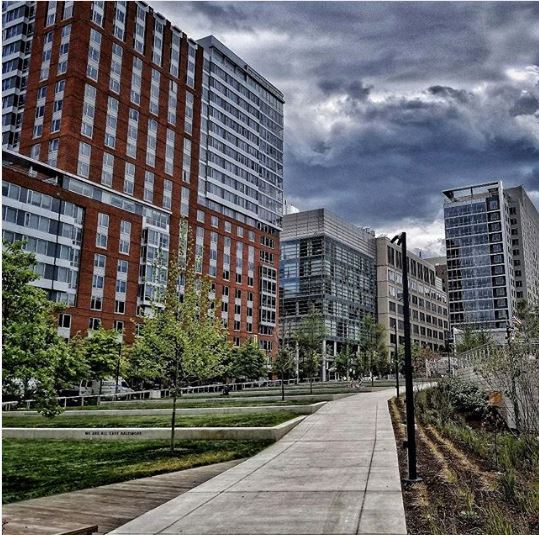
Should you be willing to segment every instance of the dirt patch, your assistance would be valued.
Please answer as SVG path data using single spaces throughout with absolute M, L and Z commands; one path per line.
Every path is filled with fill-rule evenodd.
M 413 484 L 403 483 L 403 493 L 408 533 L 412 535 L 515 535 L 538 534 L 539 528 L 532 515 L 523 514 L 522 510 L 505 499 L 502 488 L 501 474 L 460 444 L 451 440 L 434 427 L 416 423 L 418 472 L 423 481 Z M 389 405 L 397 444 L 401 476 L 404 481 L 407 476 L 407 451 L 401 446 L 406 437 L 404 402 L 402 398 L 389 400 Z

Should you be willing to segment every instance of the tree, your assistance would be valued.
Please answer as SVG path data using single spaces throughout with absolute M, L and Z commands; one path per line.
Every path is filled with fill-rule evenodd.
M 195 379 L 202 380 L 221 375 L 223 371 L 221 364 L 229 351 L 229 346 L 225 332 L 215 313 L 216 306 L 212 309 L 209 295 L 210 289 L 209 281 L 196 273 L 187 263 L 174 260 L 170 265 L 167 283 L 163 298 L 153 303 L 151 314 L 145 317 L 129 357 L 137 359 L 136 369 L 152 378 L 162 377 L 172 387 L 173 405 L 171 419 L 171 433 L 170 448 L 174 452 L 175 444 L 176 410 L 177 397 L 181 392 L 181 385 L 188 385 Z M 183 295 L 180 292 L 180 281 L 184 283 Z
M 461 332 L 460 340 L 457 344 L 457 352 L 461 353 L 487 344 L 491 342 L 491 338 L 490 334 L 487 330 L 480 328 L 475 328 L 467 324 Z
M 372 384 L 374 385 L 374 376 L 375 372 L 381 372 L 387 368 L 388 358 L 388 353 L 385 340 L 386 331 L 384 326 L 377 323 L 372 315 L 365 315 L 362 322 L 360 345 L 360 349 L 363 355 L 363 361 L 366 369 L 370 370 Z
M 232 352 L 231 372 L 236 379 L 255 380 L 267 375 L 268 369 L 268 360 L 265 352 L 261 350 L 256 340 L 252 337 L 244 342 L 239 348 L 235 348 Z
M 320 354 L 322 343 L 325 337 L 326 331 L 322 316 L 315 310 L 313 305 L 311 304 L 308 315 L 298 324 L 295 334 L 295 339 L 298 345 L 300 356 L 301 368 L 303 376 L 309 379 L 310 387 L 310 391 L 312 394 L 312 385 L 314 376 L 319 372 L 320 362 Z
M 357 352 L 351 352 L 349 344 L 345 344 L 344 350 L 339 353 L 336 358 L 336 368 L 339 374 L 346 377 L 351 380 L 355 380 L 362 376 L 364 369 L 362 358 L 360 356 Z
M 2 289 L 3 293 L 2 306 L 3 318 L 2 322 L 3 368 L 2 387 L 4 396 L 21 400 L 35 397 L 38 410 L 51 417 L 61 411 L 56 398 L 57 394 L 55 388 L 65 371 L 61 368 L 69 359 L 67 342 L 57 335 L 56 315 L 63 307 L 48 300 L 46 292 L 30 283 L 39 278 L 33 269 L 36 263 L 35 256 L 23 250 L 23 241 L 12 244 L 3 243 Z
M 291 376 L 295 368 L 295 360 L 292 353 L 288 347 L 282 347 L 278 352 L 276 358 L 273 362 L 272 367 L 274 373 L 278 376 L 281 381 L 281 393 L 282 401 L 284 401 L 285 397 L 284 381 Z
M 72 340 L 72 345 L 78 355 L 80 360 L 86 364 L 87 368 L 87 377 L 91 379 L 99 382 L 99 395 L 102 391 L 102 380 L 108 377 L 114 376 L 120 363 L 121 343 L 121 339 L 119 334 L 116 330 L 100 328 L 94 331 L 90 331 L 86 337 L 75 336 Z

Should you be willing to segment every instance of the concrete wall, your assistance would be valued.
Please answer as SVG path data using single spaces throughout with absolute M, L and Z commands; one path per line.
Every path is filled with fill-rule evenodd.
M 327 402 L 320 402 L 309 405 L 254 406 L 244 407 L 219 407 L 197 408 L 184 408 L 176 409 L 176 414 L 180 416 L 198 415 L 205 414 L 243 414 L 258 413 L 279 412 L 286 411 L 298 414 L 313 414 Z M 67 410 L 62 413 L 62 416 L 138 416 L 148 416 L 171 415 L 171 408 L 155 409 L 138 409 L 82 410 Z M 8 416 L 34 416 L 38 415 L 38 411 L 9 411 Z
M 164 440 L 170 438 L 170 428 L 3 428 L 3 438 L 11 438 L 35 440 L 46 439 L 77 440 L 75 441 L 94 440 Z M 299 416 L 293 419 L 273 427 L 228 427 L 176 428 L 176 439 L 181 440 L 226 440 L 259 441 L 264 440 L 277 441 L 303 420 L 306 416 Z

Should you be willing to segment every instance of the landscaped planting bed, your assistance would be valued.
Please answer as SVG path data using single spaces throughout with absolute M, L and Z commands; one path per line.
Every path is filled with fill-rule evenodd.
M 429 534 L 436 535 L 523 535 L 539 533 L 539 442 L 518 436 L 487 420 L 481 424 L 470 405 L 463 411 L 459 404 L 467 403 L 465 395 L 460 395 L 457 402 L 451 402 L 436 388 L 416 393 L 418 475 L 422 478 L 422 482 L 404 486 L 404 500 L 409 535 Z M 403 398 L 389 401 L 398 447 L 402 478 L 407 477 L 407 451 L 400 446 L 406 435 Z
M 154 475 L 252 456 L 267 446 L 268 442 L 209 441 L 177 441 L 175 454 L 170 453 L 168 440 L 150 441 L 87 442 L 56 440 L 30 440 L 3 439 L 3 503 L 7 503 Z

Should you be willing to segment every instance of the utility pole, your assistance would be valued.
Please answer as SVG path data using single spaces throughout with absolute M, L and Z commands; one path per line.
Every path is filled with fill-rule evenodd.
M 417 463 L 416 440 L 413 387 L 413 375 L 412 352 L 411 335 L 409 290 L 408 279 L 408 260 L 407 255 L 406 232 L 403 232 L 395 237 L 390 241 L 401 246 L 402 254 L 403 301 L 404 328 L 405 348 L 405 370 L 406 404 L 407 440 L 408 462 L 408 482 L 416 482 L 420 480 L 417 475 Z

